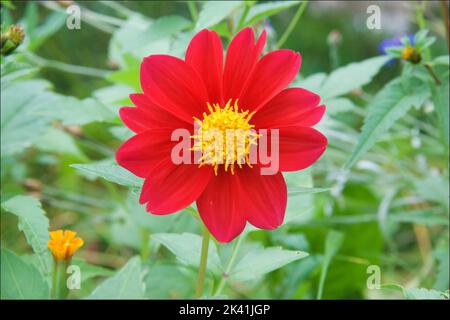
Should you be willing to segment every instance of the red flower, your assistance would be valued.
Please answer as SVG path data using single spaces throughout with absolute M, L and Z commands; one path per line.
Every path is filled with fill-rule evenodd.
M 301 170 L 311 165 L 321 156 L 327 146 L 327 139 L 319 132 L 311 127 L 318 123 L 324 114 L 325 106 L 319 105 L 320 96 L 301 88 L 286 88 L 298 73 L 301 62 L 301 54 L 288 50 L 277 50 L 260 57 L 266 40 L 265 32 L 255 41 L 252 28 L 245 28 L 237 34 L 230 43 L 224 64 L 221 40 L 215 32 L 207 30 L 200 31 L 191 41 L 187 49 L 185 60 L 166 55 L 154 55 L 144 58 L 140 70 L 141 85 L 144 93 L 129 95 L 136 107 L 124 107 L 120 109 L 120 116 L 124 123 L 137 134 L 125 142 L 117 152 L 116 157 L 118 163 L 136 175 L 145 179 L 140 197 L 140 204 L 146 203 L 147 211 L 161 216 L 181 210 L 195 201 L 201 218 L 212 235 L 220 242 L 229 242 L 242 232 L 247 221 L 260 229 L 274 229 L 282 224 L 287 202 L 287 188 L 281 172 Z M 171 150 L 179 141 L 171 141 L 171 133 L 178 128 L 186 128 L 193 136 L 194 118 L 203 127 L 207 124 L 219 126 L 220 130 L 227 128 L 279 129 L 279 171 L 273 175 L 260 175 L 261 164 L 238 165 L 236 161 L 225 164 L 218 164 L 217 159 L 203 159 L 200 164 L 174 164 L 171 158 Z M 193 150 L 204 150 L 205 146 L 194 144 Z M 257 139 L 254 135 L 248 141 Z

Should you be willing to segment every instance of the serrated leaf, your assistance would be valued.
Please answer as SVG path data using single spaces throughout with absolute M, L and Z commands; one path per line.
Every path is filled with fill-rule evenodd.
M 271 247 L 258 250 L 252 250 L 242 257 L 232 269 L 229 275 L 231 279 L 239 281 L 245 281 L 255 279 L 284 266 L 292 262 L 308 256 L 308 253 L 301 251 L 285 250 L 280 247 Z
M 55 99 L 55 94 L 48 91 L 51 87 L 50 83 L 44 80 L 37 79 L 31 80 L 23 80 L 10 83 L 2 83 L 1 90 L 1 153 L 2 157 L 14 154 L 20 152 L 29 147 L 45 132 L 51 119 L 45 116 L 37 117 L 32 113 L 40 106 L 46 103 L 52 103 Z
M 86 164 L 73 164 L 69 166 L 79 170 L 92 176 L 100 177 L 111 182 L 119 184 L 124 186 L 140 188 L 143 182 L 142 179 L 136 176 L 127 170 L 112 161 L 101 161 L 101 162 Z
M 287 9 L 300 3 L 302 1 L 278 1 L 274 2 L 269 2 L 259 3 L 251 7 L 248 12 L 244 26 L 251 25 L 263 19 L 279 13 Z
M 49 299 L 49 289 L 47 281 L 42 276 L 37 268 L 33 265 L 26 262 L 21 258 L 17 256 L 12 252 L 3 248 L 2 247 L 1 252 L 1 299 Z
M 89 98 L 81 100 L 70 96 L 57 95 L 57 99 L 51 103 L 47 103 L 34 110 L 33 114 L 36 116 L 43 116 L 51 118 L 53 120 L 60 120 L 65 125 L 84 125 L 93 122 L 110 122 L 116 119 L 116 115 L 113 113 L 97 99 Z
M 70 155 L 82 160 L 86 160 L 86 157 L 78 147 L 75 142 L 72 136 L 65 132 L 65 131 L 52 127 L 47 130 L 47 131 L 35 144 L 37 149 L 46 152 L 54 152 L 59 154 Z
M 24 232 L 26 238 L 28 243 L 32 247 L 38 258 L 40 268 L 44 275 L 50 274 L 51 268 L 51 257 L 47 245 L 49 238 L 49 221 L 41 207 L 41 203 L 36 199 L 30 196 L 16 196 L 4 202 L 3 202 L 1 206 L 5 210 L 15 215 L 19 218 L 19 229 Z
M 171 233 L 158 233 L 151 236 L 152 239 L 162 244 L 166 247 L 176 256 L 178 260 L 187 265 L 198 267 L 200 261 L 200 257 L 202 244 L 202 237 L 198 235 L 190 233 L 175 234 Z M 207 269 L 216 274 L 220 274 L 222 268 L 215 244 L 211 239 L 210 241 L 208 253 Z
M 115 275 L 105 280 L 89 295 L 87 299 L 142 299 L 144 296 L 144 286 L 141 273 L 141 262 L 139 257 L 133 257 L 128 261 L 126 265 L 119 270 Z
M 389 83 L 374 97 L 372 102 L 368 107 L 369 110 L 363 127 L 357 143 L 345 167 L 349 168 L 357 161 L 360 156 L 372 147 L 379 137 L 383 134 L 414 105 L 418 106 L 422 105 L 429 96 L 429 91 L 423 82 L 416 78 L 409 77 L 407 78 L 398 78 L 393 80 Z
M 320 90 L 321 95 L 323 99 L 327 99 L 345 94 L 351 91 L 362 87 L 370 82 L 374 76 L 378 73 L 381 68 L 390 58 L 387 56 L 379 56 L 358 62 L 352 63 L 337 69 L 330 74 L 324 82 Z
M 207 1 L 209 2 L 204 2 L 201 10 L 199 16 L 195 29 L 200 30 L 214 25 L 220 22 L 233 12 L 234 10 L 238 8 L 242 5 L 242 1 Z

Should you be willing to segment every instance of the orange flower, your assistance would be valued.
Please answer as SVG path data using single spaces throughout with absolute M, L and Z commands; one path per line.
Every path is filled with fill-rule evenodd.
M 57 230 L 55 231 L 50 231 L 50 236 L 51 238 L 48 242 L 48 247 L 51 251 L 54 259 L 59 261 L 62 260 L 68 261 L 72 256 L 84 243 L 83 239 L 76 237 L 76 232 L 69 230 Z

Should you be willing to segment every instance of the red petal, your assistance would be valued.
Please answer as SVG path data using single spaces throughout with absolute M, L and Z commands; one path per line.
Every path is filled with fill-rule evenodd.
M 178 143 L 177 141 L 171 141 L 171 136 L 173 129 L 165 128 L 158 128 L 156 129 L 150 129 L 142 133 L 135 135 L 124 143 L 122 145 L 116 153 L 116 160 L 121 166 L 138 176 L 143 178 L 147 177 L 152 167 L 163 159 L 170 159 L 172 149 L 174 145 Z
M 204 167 L 200 168 L 195 164 L 187 164 L 175 165 L 170 160 L 161 162 L 150 170 L 149 176 L 145 179 L 140 198 L 140 203 L 144 203 L 148 202 L 146 210 L 152 213 L 160 215 L 172 213 L 180 210 L 188 206 L 198 198 L 204 190 L 210 180 L 213 171 L 211 167 Z
M 223 50 L 220 38 L 217 33 L 205 29 L 196 34 L 188 46 L 185 59 L 186 63 L 192 66 L 196 70 L 203 80 L 206 86 L 209 96 L 209 102 L 223 104 L 222 91 L 223 61 Z
M 246 195 L 241 193 L 238 175 L 233 175 L 228 172 L 219 171 L 218 175 L 212 177 L 208 185 L 201 196 L 197 200 L 197 206 L 200 216 L 208 230 L 219 242 L 228 242 L 232 240 L 244 230 L 246 223 L 245 213 Z
M 299 88 L 292 88 L 283 90 L 259 110 L 252 119 L 252 123 L 258 128 L 264 129 L 285 127 L 286 126 L 297 125 L 307 127 L 313 126 L 319 122 L 323 115 L 325 110 L 325 106 L 318 106 L 320 100 L 319 96 L 307 90 Z
M 279 166 L 280 171 L 294 171 L 303 169 L 313 164 L 322 155 L 326 148 L 327 144 L 327 140 L 325 136 L 318 131 L 312 128 L 296 126 L 289 127 L 284 127 L 279 129 Z
M 191 125 L 176 117 L 152 102 L 145 94 L 132 94 L 130 97 L 136 107 L 122 107 L 119 112 L 121 118 L 128 128 L 137 133 L 143 132 L 151 128 L 187 128 Z
M 259 168 L 255 167 L 250 170 L 246 170 L 246 169 L 239 171 L 239 176 L 242 182 L 246 184 L 245 187 L 247 191 L 249 199 L 247 203 L 248 208 L 246 213 L 248 221 L 253 225 L 258 228 L 269 230 L 276 228 L 283 223 L 287 201 L 287 189 L 283 175 L 280 172 L 274 175 L 261 175 Z
M 248 168 L 238 169 L 235 175 L 221 171 L 217 176 L 213 176 L 205 190 L 197 201 L 197 206 L 201 218 L 212 235 L 220 242 L 228 242 L 232 240 L 236 237 L 244 230 L 247 219 L 256 227 L 266 229 L 273 229 L 282 224 L 286 207 L 287 197 L 286 186 L 282 174 L 278 173 L 275 175 L 261 176 L 259 168 Z
M 249 79 L 258 61 L 259 56 L 263 49 L 266 38 L 265 30 L 261 35 L 255 44 L 254 34 L 252 28 L 248 27 L 240 31 L 231 41 L 227 52 L 223 80 L 224 100 L 240 98 L 242 92 L 246 86 Z
M 301 62 L 301 58 L 300 54 L 290 50 L 277 50 L 264 55 L 257 64 L 246 89 L 241 95 L 241 99 L 239 105 L 244 109 L 257 110 L 279 93 L 294 79 L 299 70 Z
M 154 103 L 187 122 L 193 124 L 193 116 L 200 117 L 207 108 L 206 103 L 208 99 L 207 91 L 203 82 L 195 70 L 184 61 L 175 57 L 164 55 L 153 55 L 143 59 L 140 71 L 141 85 L 144 92 Z

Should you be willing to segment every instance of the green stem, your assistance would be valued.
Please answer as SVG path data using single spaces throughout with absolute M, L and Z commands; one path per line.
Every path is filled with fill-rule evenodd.
M 245 7 L 242 15 L 240 19 L 239 19 L 237 31 L 239 31 L 244 26 L 245 22 L 246 19 L 249 11 L 252 5 L 250 4 L 245 3 Z
M 196 287 L 195 298 L 198 299 L 202 296 L 203 293 L 204 283 L 206 272 L 208 254 L 209 248 L 210 236 L 209 231 L 205 228 L 204 227 L 202 246 L 201 251 L 201 255 L 199 269 L 198 277 Z
M 216 296 L 220 295 L 223 290 L 225 286 L 226 280 L 228 277 L 236 259 L 238 251 L 244 238 L 245 238 L 245 235 L 241 235 L 237 241 L 233 249 L 231 257 L 220 281 L 214 296 Z
M 58 61 L 50 60 L 43 58 L 28 52 L 26 55 L 29 59 L 38 65 L 42 67 L 57 69 L 61 71 L 77 74 L 95 77 L 105 78 L 111 71 L 93 68 L 69 64 Z
M 141 254 L 141 258 L 142 262 L 144 262 L 149 259 L 150 250 L 149 241 L 150 237 L 150 233 L 147 229 L 143 229 L 142 232 L 142 237 Z
M 298 10 L 280 39 L 277 44 L 278 49 L 279 48 L 283 45 L 290 35 L 298 22 L 300 19 L 305 9 L 308 2 L 309 1 L 305 0 L 299 5 Z
M 187 1 L 187 5 L 193 21 L 196 22 L 198 18 L 198 13 L 197 8 L 195 2 L 196 1 Z
M 59 264 L 54 258 L 52 278 L 51 297 L 53 299 L 57 299 L 57 295 L 58 289 L 57 284 L 57 280 L 58 268 Z
M 436 74 L 431 66 L 432 65 L 426 64 L 424 64 L 425 67 L 434 80 L 435 82 L 438 86 L 441 85 L 441 81 L 440 80 Z

